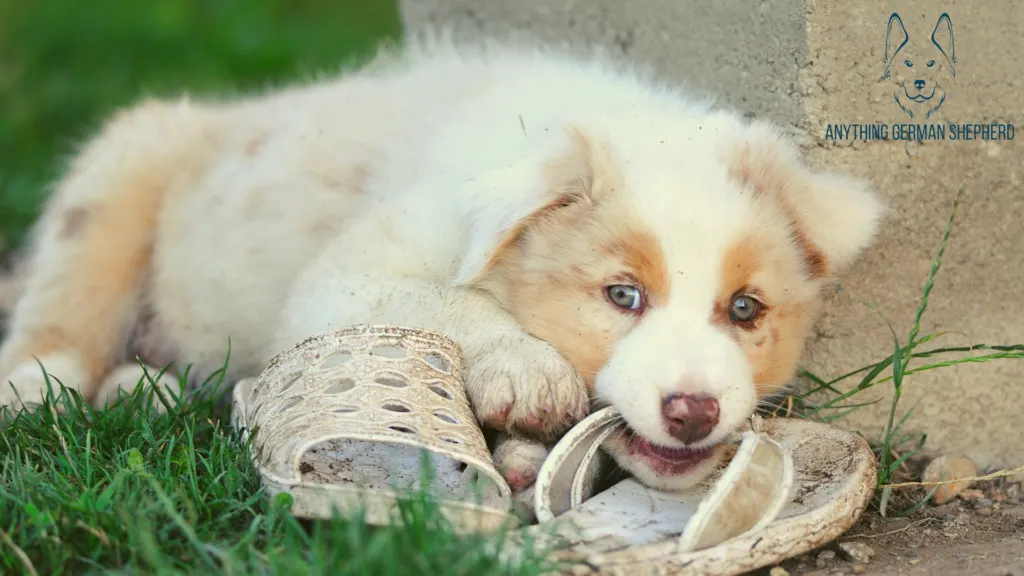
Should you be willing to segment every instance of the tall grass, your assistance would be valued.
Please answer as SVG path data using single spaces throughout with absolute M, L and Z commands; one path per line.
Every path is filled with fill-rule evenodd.
M 891 383 L 892 393 L 887 419 L 878 439 L 873 443 L 879 462 L 877 478 L 879 512 L 885 517 L 888 513 L 893 488 L 888 486 L 908 460 L 920 452 L 926 441 L 926 434 L 903 434 L 904 427 L 916 409 L 916 404 L 900 413 L 902 396 L 907 377 L 913 374 L 965 364 L 989 362 L 995 360 L 1024 358 L 1024 344 L 1008 345 L 975 344 L 967 346 L 943 347 L 919 350 L 924 345 L 949 334 L 944 332 L 920 336 L 921 325 L 943 258 L 964 190 L 963 184 L 956 191 L 949 217 L 923 288 L 922 295 L 906 340 L 902 344 L 891 324 L 882 318 L 889 329 L 893 342 L 893 353 L 877 362 L 830 379 L 823 378 L 807 370 L 801 370 L 801 376 L 812 384 L 809 390 L 791 399 L 794 412 L 801 416 L 827 422 L 837 422 L 855 411 L 879 401 L 858 402 L 858 397 L 876 386 Z M 911 368 L 911 361 L 955 353 L 968 354 L 924 364 Z M 897 514 L 908 514 L 922 507 L 935 493 L 934 488 L 913 505 Z M 840 385 L 856 377 L 861 379 L 845 392 Z M 826 395 L 825 401 L 816 404 L 810 398 Z M 909 443 L 910 448 L 896 452 Z

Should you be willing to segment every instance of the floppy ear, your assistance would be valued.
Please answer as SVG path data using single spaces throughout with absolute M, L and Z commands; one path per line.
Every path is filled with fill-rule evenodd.
M 933 43 L 942 53 L 950 67 L 951 73 L 955 78 L 955 66 L 956 62 L 955 53 L 953 31 L 950 17 L 947 13 L 943 13 L 939 18 L 931 37 Z
M 568 129 L 568 147 L 562 142 L 562 151 L 546 163 L 539 163 L 532 157 L 492 173 L 486 174 L 470 182 L 462 197 L 467 209 L 468 233 L 460 266 L 455 281 L 461 285 L 474 284 L 493 268 L 505 251 L 515 243 L 529 225 L 554 211 L 581 204 L 593 204 L 603 189 L 614 188 L 615 184 L 609 181 L 611 173 L 604 168 L 608 161 L 607 150 L 596 145 L 578 129 Z
M 889 19 L 886 36 L 885 59 L 885 71 L 884 78 L 889 78 L 891 67 L 896 55 L 899 51 L 909 40 L 909 36 L 898 14 L 894 12 Z
M 845 269 L 874 238 L 885 209 L 866 181 L 844 175 L 812 171 L 803 163 L 796 148 L 784 139 L 773 127 L 760 123 L 750 126 L 743 141 L 730 145 L 730 175 L 750 187 L 755 194 L 775 201 L 790 218 L 793 232 L 793 241 L 804 253 L 808 276 L 815 279 L 831 278 Z

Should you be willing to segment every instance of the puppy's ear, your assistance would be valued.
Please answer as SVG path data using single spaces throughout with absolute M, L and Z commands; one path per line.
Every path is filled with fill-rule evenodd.
M 567 129 L 568 145 L 563 139 L 559 144 L 561 149 L 546 163 L 531 158 L 474 180 L 464 197 L 469 228 L 464 252 L 456 278 L 458 284 L 474 284 L 487 274 L 530 225 L 556 211 L 597 202 L 607 190 L 614 189 L 616 185 L 607 150 L 578 129 Z
M 950 68 L 952 74 L 955 78 L 955 67 L 956 61 L 952 25 L 950 17 L 947 13 L 943 13 L 939 18 L 931 36 L 933 44 L 938 48 L 945 58 Z
M 844 175 L 811 171 L 802 161 L 798 150 L 769 125 L 759 123 L 749 127 L 742 141 L 726 145 L 731 176 L 751 188 L 754 194 L 775 201 L 791 220 L 794 243 L 804 252 L 808 276 L 813 279 L 832 279 L 855 260 L 859 253 L 871 243 L 877 231 L 885 209 L 866 181 Z
M 884 78 L 889 78 L 892 64 L 898 52 L 909 40 L 909 36 L 898 13 L 894 12 L 889 19 L 886 36 L 885 59 L 884 58 L 885 68 Z

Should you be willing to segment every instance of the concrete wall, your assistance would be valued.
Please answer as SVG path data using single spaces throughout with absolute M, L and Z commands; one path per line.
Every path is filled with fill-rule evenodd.
M 821 375 L 835 375 L 877 360 L 892 351 L 891 334 L 868 304 L 878 309 L 905 340 L 958 183 L 964 182 L 966 191 L 922 332 L 958 331 L 938 343 L 1024 343 L 1024 150 L 1020 141 L 858 142 L 831 142 L 824 139 L 826 123 L 913 122 L 892 102 L 893 84 L 881 79 L 888 15 L 897 10 L 912 37 L 930 35 L 941 12 L 949 12 L 955 33 L 956 77 L 948 80 L 948 99 L 928 122 L 1024 122 L 1024 11 L 1015 0 L 985 2 L 784 0 L 705 2 L 687 0 L 403 0 L 403 13 L 409 31 L 433 25 L 453 28 L 457 36 L 531 38 L 581 45 L 601 45 L 621 52 L 694 90 L 716 93 L 720 102 L 749 114 L 765 116 L 793 129 L 815 165 L 846 170 L 871 178 L 894 210 L 880 240 L 842 282 L 842 289 L 831 297 L 806 354 L 806 365 Z M 907 428 L 928 431 L 930 449 L 963 452 L 987 466 L 1021 465 L 1024 455 L 1024 360 L 1004 360 L 984 365 L 974 364 L 911 376 L 906 383 L 903 410 L 921 401 Z M 843 424 L 872 434 L 880 429 L 889 409 L 883 390 L 880 404 L 851 415 Z

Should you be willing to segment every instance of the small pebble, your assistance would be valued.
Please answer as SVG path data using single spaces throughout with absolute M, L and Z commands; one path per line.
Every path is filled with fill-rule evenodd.
M 789 572 L 781 566 L 775 566 L 770 570 L 769 575 L 772 576 L 789 576 Z
M 984 494 L 981 490 L 977 489 L 964 489 L 958 496 L 959 499 L 968 501 L 979 500 L 983 498 Z
M 923 482 L 935 482 L 978 476 L 977 465 L 969 458 L 962 456 L 951 456 L 945 455 L 934 459 L 928 464 L 923 473 L 922 478 Z M 940 505 L 947 502 L 969 487 L 970 482 L 958 482 L 938 486 L 933 498 L 933 502 Z
M 955 524 L 960 526 L 968 524 L 970 521 L 970 517 L 967 513 L 963 512 L 956 516 L 955 521 L 954 519 Z
M 862 564 L 858 564 L 853 566 L 853 570 L 854 574 L 861 574 L 867 571 L 867 566 Z
M 840 550 L 846 558 L 855 563 L 860 564 L 868 564 L 874 555 L 874 550 L 869 546 L 862 542 L 841 542 L 838 546 Z
M 922 559 L 920 558 L 913 558 L 908 560 L 909 565 L 916 565 L 922 561 Z
M 988 517 L 986 516 L 990 516 L 994 513 L 992 508 L 981 508 L 976 511 L 976 512 L 979 516 Z
M 816 567 L 820 568 L 824 568 L 834 560 L 836 556 L 835 552 L 831 550 L 824 550 L 818 554 L 815 563 Z

